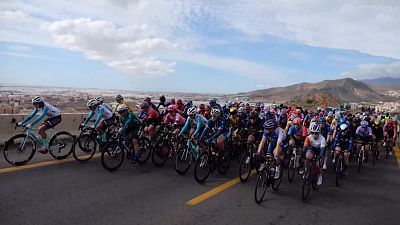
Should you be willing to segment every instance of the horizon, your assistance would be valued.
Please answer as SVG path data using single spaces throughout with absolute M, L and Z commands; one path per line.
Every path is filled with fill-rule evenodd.
M 369 4 L 359 3 L 310 1 L 306 4 L 277 1 L 257 1 L 200 3 L 190 0 L 184 2 L 157 0 L 150 2 L 140 0 L 136 2 L 104 0 L 94 2 L 89 0 L 61 2 L 30 0 L 0 2 L 0 77 L 4 81 L 30 86 L 49 86 L 75 88 L 113 89 L 142 92 L 163 92 L 233 94 L 278 87 L 284 87 L 303 82 L 312 83 L 349 77 L 356 80 L 373 79 L 380 77 L 400 78 L 400 42 L 397 28 L 400 18 L 396 12 L 400 10 L 400 3 L 381 3 Z

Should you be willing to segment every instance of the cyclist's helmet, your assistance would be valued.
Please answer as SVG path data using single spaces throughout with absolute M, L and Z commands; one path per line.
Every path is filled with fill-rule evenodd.
M 301 110 L 300 109 L 296 109 L 295 113 L 298 114 L 302 113 L 301 112 Z
M 253 110 L 250 114 L 250 119 L 257 119 L 258 117 L 258 113 L 254 111 Z
M 151 103 L 149 102 L 151 102 L 151 98 L 150 97 L 146 97 L 144 101 Z
M 177 106 L 175 105 L 170 105 L 167 107 L 167 111 L 170 112 L 175 112 L 177 110 Z
M 140 108 L 143 109 L 147 109 L 149 107 L 149 103 L 145 101 L 144 101 L 140 104 Z
M 216 105 L 216 100 L 214 99 L 210 99 L 209 101 L 209 105 L 212 106 Z
M 219 109 L 215 108 L 214 107 L 211 111 L 211 116 L 216 117 L 221 115 L 221 113 Z
M 390 118 L 387 120 L 387 124 L 392 125 L 393 124 L 393 120 Z
M 120 113 L 124 112 L 128 110 L 128 106 L 126 104 L 122 104 L 117 107 L 117 112 Z
M 340 124 L 344 124 L 346 121 L 346 119 L 344 118 L 340 118 L 339 121 Z
M 102 96 L 98 96 L 94 98 L 100 103 L 102 103 L 104 100 Z
M 345 124 L 341 124 L 339 128 L 340 128 L 341 131 L 345 131 L 348 127 L 348 125 L 344 123 Z
M 34 104 L 44 102 L 44 98 L 40 96 L 35 96 L 32 100 L 32 104 Z
M 227 104 L 227 108 L 228 107 L 230 108 L 234 106 L 234 103 L 231 101 L 230 100 Z
M 265 125 L 263 125 L 265 129 L 272 129 L 276 128 L 277 125 L 275 120 L 273 119 L 269 119 L 263 124 Z
M 374 124 L 378 126 L 380 124 L 380 120 L 378 119 L 377 118 L 374 122 Z
M 270 111 L 270 114 L 275 115 L 275 109 L 272 108 Z
M 318 120 L 318 124 L 325 124 L 326 122 L 325 118 L 324 117 L 320 117 Z
M 123 98 L 120 94 L 115 96 L 115 100 L 118 101 L 123 100 Z
M 165 102 L 166 100 L 166 98 L 163 94 L 161 97 L 160 95 L 159 101 L 161 102 Z
M 192 107 L 193 105 L 193 104 L 192 100 L 189 100 L 185 102 L 185 106 L 188 107 Z
M 238 110 L 239 113 L 244 113 L 245 111 L 245 107 L 240 107 Z
M 233 114 L 237 113 L 237 108 L 235 107 L 231 107 L 229 111 L 230 111 L 231 114 Z
M 319 133 L 321 132 L 321 128 L 319 124 L 317 123 L 312 123 L 310 126 L 310 132 L 315 133 Z
M 269 116 L 270 114 L 270 110 L 265 110 L 263 113 L 264 116 Z
M 99 103 L 96 99 L 90 99 L 87 103 L 87 107 L 91 108 L 95 106 Z
M 190 107 L 187 111 L 187 115 L 190 116 L 197 114 L 196 113 L 196 109 L 197 111 L 196 107 Z
M 368 122 L 364 120 L 360 122 L 360 124 L 362 128 L 366 128 L 368 126 Z
M 296 125 L 300 125 L 301 121 L 301 119 L 300 118 L 296 118 L 293 120 L 293 124 Z

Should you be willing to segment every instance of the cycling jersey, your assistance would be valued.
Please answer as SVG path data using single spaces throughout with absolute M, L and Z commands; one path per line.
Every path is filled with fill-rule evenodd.
M 187 131 L 190 127 L 196 127 L 196 129 L 194 133 L 193 132 L 193 136 L 197 136 L 201 131 L 207 124 L 207 120 L 204 116 L 200 114 L 196 114 L 194 119 L 191 118 L 193 117 L 188 117 L 186 120 L 185 124 L 181 131 L 179 135 L 181 135 Z
M 391 124 L 386 124 L 383 129 L 385 133 L 386 132 L 387 132 L 389 137 L 394 137 L 397 132 L 396 131 L 396 126 L 393 124 L 389 125 Z
M 296 128 L 295 125 L 291 125 L 291 126 L 288 131 L 288 135 L 297 139 L 303 139 L 303 133 L 300 125 L 299 128 Z
M 287 146 L 286 136 L 285 132 L 281 127 L 277 127 L 275 130 L 269 133 L 265 130 L 263 134 L 263 139 L 269 139 L 269 143 L 268 146 L 265 146 L 265 149 L 267 153 L 272 154 L 277 145 L 281 145 L 282 149 L 285 149 Z
M 107 109 L 112 112 L 113 111 L 112 107 L 108 104 L 103 102 L 102 105 L 103 106 Z
M 102 105 L 98 105 L 95 110 L 90 112 L 90 113 L 84 122 L 83 125 L 86 125 L 92 118 L 96 113 L 97 115 L 97 117 L 95 123 L 92 125 L 95 127 L 98 125 L 101 119 L 107 120 L 112 118 L 113 117 L 113 113 Z
M 121 128 L 120 130 L 122 135 L 125 135 L 132 130 L 140 129 L 139 128 L 139 127 L 141 123 L 137 117 L 131 112 L 129 112 L 122 116 L 120 118 Z
M 360 126 L 359 126 L 356 131 L 356 135 L 361 136 L 359 137 L 363 137 L 372 136 L 372 129 L 370 127 L 364 128 L 363 128 Z
M 57 116 L 60 116 L 61 114 L 60 110 L 52 105 L 46 102 L 44 102 L 44 106 L 41 108 L 34 108 L 32 112 L 26 119 L 21 122 L 21 125 L 24 125 L 27 121 L 31 120 L 38 112 L 42 113 L 31 123 L 31 126 L 33 126 L 43 119 L 43 117 L 47 115 L 49 118 L 53 118 Z
M 228 131 L 227 127 L 227 123 L 225 119 L 223 118 L 221 118 L 216 121 L 214 121 L 211 119 L 210 118 L 207 122 L 207 124 L 201 136 L 200 140 L 203 140 L 204 138 L 208 133 L 211 130 L 215 132 L 211 138 L 214 142 L 220 135 L 227 135 L 229 131 Z
M 163 122 L 165 123 L 163 124 L 173 123 L 175 125 L 181 125 L 185 124 L 185 120 L 186 121 L 184 117 L 177 113 L 176 112 L 174 116 L 172 113 L 168 113 L 165 117 Z

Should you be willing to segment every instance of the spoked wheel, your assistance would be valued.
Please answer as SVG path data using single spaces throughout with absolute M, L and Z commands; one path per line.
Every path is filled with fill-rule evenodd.
M 122 149 L 118 146 L 118 142 L 116 141 L 111 141 L 106 144 L 103 148 L 101 152 L 101 162 L 104 168 L 109 171 L 112 172 L 119 168 L 121 166 L 124 159 L 124 149 Z
M 378 146 L 374 145 L 372 151 L 372 164 L 375 165 L 376 163 L 377 151 L 376 147 Z
M 339 181 L 342 176 L 342 171 L 343 167 L 342 163 L 342 158 L 340 157 L 338 157 L 336 162 L 334 163 L 336 164 L 335 167 L 335 175 L 336 173 L 335 181 L 335 185 L 338 186 L 340 185 L 340 182 Z
M 267 189 L 269 185 L 269 183 L 270 177 L 269 179 L 270 174 L 265 167 L 263 170 L 261 170 L 258 176 L 256 185 L 255 190 L 255 200 L 257 204 L 260 204 L 262 202 L 265 195 Z
M 358 155 L 358 160 L 357 158 L 358 162 L 358 166 L 357 170 L 360 174 L 361 171 L 361 169 L 363 162 L 363 156 L 361 152 L 361 150 Z
M 13 165 L 18 166 L 23 165 L 30 161 L 33 157 L 36 151 L 36 144 L 33 138 L 24 134 L 18 134 L 9 139 L 6 143 L 4 148 L 3 155 L 7 162 Z
M 149 139 L 145 137 L 140 137 L 139 140 L 140 157 L 138 160 L 139 163 L 142 164 L 148 161 L 151 155 L 152 151 L 152 147 L 151 143 Z
M 189 146 L 187 146 L 187 147 L 179 149 L 175 157 L 174 163 L 176 172 L 180 175 L 183 175 L 187 173 L 187 172 L 190 168 L 194 158 L 191 151 Z
M 303 202 L 307 202 L 309 200 L 309 196 L 311 187 L 312 180 L 311 171 L 311 167 L 309 166 L 305 171 L 302 183 L 302 200 Z
M 199 183 L 204 183 L 205 181 L 208 177 L 211 171 L 212 166 L 210 157 L 212 156 L 207 152 L 203 152 L 196 161 L 194 173 L 195 180 Z
M 75 141 L 74 142 L 75 139 L 73 135 L 68 132 L 63 131 L 55 134 L 51 139 L 49 143 L 50 153 L 54 158 L 59 160 L 67 158 L 71 153 L 72 153 Z
M 287 169 L 288 173 L 288 180 L 291 184 L 293 182 L 296 171 L 296 168 L 295 157 L 292 155 L 290 159 L 289 164 Z
M 154 165 L 158 167 L 162 167 L 166 162 L 168 158 L 171 148 L 170 144 L 167 140 L 163 140 L 161 144 L 155 147 L 155 148 L 152 154 L 152 160 Z
M 276 180 L 275 178 L 274 181 L 272 184 L 272 189 L 275 191 L 277 191 L 279 188 L 283 178 L 284 168 L 283 164 L 282 163 L 278 166 L 280 170 L 279 176 Z M 276 174 L 276 171 L 275 172 Z
M 97 140 L 92 135 L 86 134 L 82 134 L 82 135 L 78 137 L 74 144 L 73 151 L 73 157 L 78 161 L 87 161 L 91 159 L 95 153 L 97 148 Z
M 226 148 L 224 152 L 219 154 L 218 163 L 218 169 L 219 173 L 223 175 L 227 173 L 229 169 L 231 163 L 231 159 L 230 155 L 231 155 L 229 152 L 228 153 Z
M 251 172 L 253 168 L 253 159 L 249 152 L 247 152 L 242 158 L 240 162 L 239 171 L 239 177 L 242 182 L 246 182 L 250 176 Z

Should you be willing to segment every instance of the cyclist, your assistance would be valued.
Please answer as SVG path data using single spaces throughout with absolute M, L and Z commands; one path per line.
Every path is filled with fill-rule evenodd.
M 135 154 L 134 156 L 131 156 L 133 164 L 134 162 L 135 164 L 140 157 L 140 150 L 138 142 L 139 137 L 138 134 L 140 127 L 141 123 L 139 119 L 135 116 L 133 112 L 131 112 L 126 104 L 122 104 L 118 106 L 117 111 L 119 113 L 120 117 L 119 116 L 121 127 L 118 132 L 120 134 L 124 136 L 124 137 L 132 140 L 132 143 Z
M 389 144 L 393 146 L 395 146 L 394 145 L 396 138 L 397 130 L 396 132 L 396 127 L 393 122 L 393 119 L 389 118 L 386 123 L 383 129 L 384 133 L 384 138 L 385 140 L 384 145 L 389 137 Z M 392 155 L 392 153 L 390 150 L 389 154 Z
M 48 137 L 46 133 L 46 130 L 54 127 L 61 122 L 61 113 L 59 109 L 48 103 L 44 101 L 44 98 L 40 96 L 36 96 L 32 99 L 32 103 L 35 107 L 30 115 L 26 119 L 22 121 L 17 124 L 18 127 L 22 126 L 30 120 L 39 112 L 41 113 L 32 123 L 28 124 L 25 128 L 30 129 L 39 122 L 47 115 L 49 117 L 44 121 L 42 122 L 37 133 L 41 136 L 41 140 L 37 140 L 42 143 L 42 148 L 38 152 L 45 154 L 48 152 Z
M 182 115 L 185 107 L 186 106 L 182 103 L 184 102 L 180 99 L 178 99 L 176 103 L 177 108 L 177 112 Z
M 149 137 L 152 138 L 153 138 L 156 132 L 155 129 L 155 127 L 158 123 L 159 125 L 159 113 L 156 111 L 151 107 L 150 106 L 148 102 L 144 101 L 143 101 L 140 106 L 141 110 L 138 115 L 139 120 L 140 119 L 143 119 L 143 121 L 146 125 L 145 129 L 144 127 L 144 132 L 148 133 Z
M 325 139 L 321 133 L 321 129 L 320 124 L 314 123 L 313 122 L 310 126 L 310 135 L 305 138 L 304 144 L 303 151 L 306 157 L 306 159 L 304 163 L 305 167 L 306 168 L 307 168 L 309 163 L 314 157 L 314 155 L 318 155 L 322 158 L 324 157 L 325 153 L 326 142 Z M 317 185 L 321 185 L 322 183 L 322 171 L 321 171 L 319 163 L 316 163 L 317 169 L 318 178 Z
M 87 102 L 88 107 L 91 111 L 85 121 L 80 125 L 85 126 L 86 126 L 93 116 L 97 114 L 97 117 L 94 123 L 91 127 L 91 128 L 96 129 L 97 133 L 99 134 L 97 138 L 102 140 L 104 143 L 106 140 L 106 136 L 103 134 L 106 129 L 110 126 L 115 124 L 115 118 L 112 112 L 102 105 L 95 99 L 92 99 Z
M 196 138 L 202 133 L 204 129 L 207 124 L 207 119 L 197 111 L 196 107 L 190 107 L 187 111 L 187 118 L 185 124 L 181 130 L 179 134 L 179 136 L 180 136 L 187 132 L 188 128 L 189 129 L 189 135 L 192 139 Z
M 359 152 L 361 148 L 362 143 L 365 144 L 365 161 L 368 162 L 368 156 L 369 148 L 369 144 L 372 139 L 372 129 L 368 126 L 368 122 L 365 120 L 364 120 L 360 122 L 360 126 L 358 127 L 356 131 L 356 135 L 357 139 L 361 141 L 361 143 L 357 143 L 356 150 L 357 150 L 356 154 L 358 155 Z
M 213 131 L 213 134 L 211 138 L 211 142 L 213 143 L 217 143 L 217 146 L 220 151 L 224 151 L 224 143 L 228 136 L 229 132 L 227 128 L 227 123 L 226 121 L 221 114 L 221 111 L 217 108 L 213 108 L 211 111 L 211 119 L 208 120 L 205 128 L 201 135 L 200 140 L 204 140 L 205 136 L 207 135 L 209 131 Z
M 373 124 L 372 125 L 371 130 L 372 128 L 372 140 L 375 141 L 377 147 L 383 138 L 383 127 L 381 125 L 381 120 L 377 118 L 378 119 L 375 119 Z M 380 156 L 380 151 L 378 146 L 376 149 L 376 159 L 379 160 Z
M 268 119 L 264 124 L 264 131 L 263 136 L 259 145 L 257 154 L 260 155 L 267 153 L 268 154 L 273 154 L 275 159 L 277 163 L 275 175 L 275 179 L 278 179 L 280 175 L 280 168 L 279 166 L 283 158 L 282 149 L 283 149 L 287 148 L 286 135 L 283 129 L 277 125 L 276 121 L 273 119 Z M 262 166 L 266 166 L 263 163 Z M 261 171 L 264 168 L 260 168 Z M 267 142 L 268 140 L 268 144 L 267 146 Z
M 216 108 L 220 110 L 221 112 L 222 108 L 221 105 L 216 102 L 218 101 L 214 98 L 212 99 L 210 99 L 209 102 L 209 106 L 211 106 L 211 108 Z
M 248 136 L 247 141 L 248 144 L 252 144 L 259 140 L 261 140 L 261 137 L 263 129 L 263 124 L 261 119 L 259 118 L 257 113 L 253 111 L 250 115 L 250 117 L 245 126 L 245 131 L 246 131 Z
M 124 99 L 120 94 L 119 94 L 115 96 L 115 99 L 117 103 L 114 109 L 114 111 L 117 111 L 118 106 L 122 104 L 126 104 L 127 106 L 127 104 Z M 132 110 L 128 107 L 128 108 L 130 111 Z
M 155 104 L 151 102 L 151 98 L 150 97 L 146 97 L 144 101 L 148 102 L 148 103 L 156 112 L 160 113 L 159 109 L 158 108 Z
M 173 135 L 177 135 L 179 132 L 180 128 L 184 125 L 186 120 L 181 114 L 177 113 L 177 106 L 175 105 L 171 105 L 167 107 L 168 113 L 164 118 L 163 123 L 167 125 L 171 123 L 173 126 L 174 132 L 173 130 Z
M 301 120 L 300 118 L 296 118 L 293 120 L 293 124 L 289 129 L 287 134 L 290 137 L 289 146 L 293 147 L 298 146 L 303 146 L 304 138 L 305 140 L 305 135 L 302 128 L 301 127 Z
M 95 97 L 96 100 L 107 109 L 111 111 L 113 111 L 112 107 L 108 104 L 103 102 L 105 101 L 104 100 L 102 96 L 99 96 Z
M 353 139 L 348 129 L 348 125 L 346 123 L 342 123 L 337 130 L 336 135 L 334 141 L 335 153 L 332 162 L 335 163 L 335 159 L 339 154 L 341 150 L 348 150 L 344 155 L 344 175 L 347 175 L 347 170 L 349 163 L 349 157 L 353 149 Z

